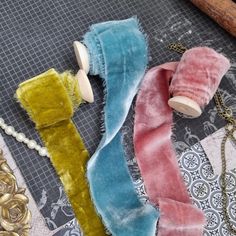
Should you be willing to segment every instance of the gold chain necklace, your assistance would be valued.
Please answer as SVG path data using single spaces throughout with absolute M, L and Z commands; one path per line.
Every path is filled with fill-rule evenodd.
M 236 138 L 234 137 L 234 133 L 236 130 L 236 120 L 233 116 L 233 113 L 231 108 L 227 107 L 224 103 L 223 99 L 219 91 L 217 91 L 214 96 L 214 98 L 217 110 L 219 116 L 224 119 L 227 123 L 225 127 L 225 134 L 222 140 L 221 145 L 221 152 L 222 168 L 222 172 L 221 176 L 222 182 L 221 186 L 222 188 L 222 204 L 224 221 L 225 221 L 229 231 L 233 234 L 236 235 L 236 227 L 234 227 L 230 220 L 230 217 L 227 208 L 227 202 L 228 198 L 227 193 L 226 168 L 226 166 L 227 168 L 225 151 L 226 145 L 227 140 L 229 139 L 234 142 L 235 145 L 236 143 Z M 172 43 L 168 45 L 169 49 L 179 53 L 182 54 L 188 49 L 185 46 L 180 43 Z
M 236 145 L 236 140 L 234 136 L 233 135 L 236 130 L 236 120 L 233 116 L 233 113 L 231 109 L 224 104 L 222 97 L 218 91 L 217 91 L 214 97 L 218 114 L 219 114 L 219 116 L 227 121 L 227 123 L 225 127 L 225 132 L 226 132 L 221 143 L 221 149 L 222 169 L 222 175 L 221 173 L 222 181 L 222 197 L 223 213 L 224 219 L 227 225 L 229 230 L 232 234 L 236 235 L 236 227 L 233 226 L 230 220 L 230 217 L 227 210 L 227 199 L 228 199 L 227 195 L 227 191 L 226 186 L 227 188 L 226 177 L 226 167 L 225 146 L 228 139 L 232 140 Z

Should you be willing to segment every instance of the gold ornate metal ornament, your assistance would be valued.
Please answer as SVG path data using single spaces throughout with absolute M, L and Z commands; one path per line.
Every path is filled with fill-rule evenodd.
M 28 236 L 30 227 L 29 221 L 31 220 L 31 214 L 28 209 L 27 205 L 29 201 L 25 193 L 25 189 L 18 187 L 15 176 L 14 176 L 13 172 L 8 165 L 6 160 L 3 156 L 3 152 L 0 148 L 0 236 Z

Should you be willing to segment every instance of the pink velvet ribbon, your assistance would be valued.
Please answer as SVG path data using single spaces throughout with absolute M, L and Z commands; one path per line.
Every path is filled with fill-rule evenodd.
M 145 184 L 146 190 L 151 202 L 158 205 L 160 212 L 160 217 L 158 225 L 158 236 L 198 236 L 202 235 L 205 221 L 204 215 L 202 211 L 195 207 L 192 203 L 184 183 L 180 172 L 175 152 L 172 145 L 171 138 L 171 129 L 173 125 L 172 116 L 172 111 L 167 102 L 170 97 L 169 90 L 169 83 L 176 70 L 178 63 L 170 62 L 156 67 L 148 71 L 144 78 L 137 98 L 135 112 L 134 137 L 134 142 L 135 154 Z
M 208 47 L 196 47 L 186 51 L 183 55 L 173 76 L 169 89 L 170 93 L 174 96 L 184 96 L 189 98 L 197 102 L 200 107 L 203 108 L 206 106 L 213 97 L 223 77 L 230 67 L 230 61 L 223 55 L 217 52 L 213 49 Z
M 182 178 L 173 146 L 171 140 L 171 130 L 173 125 L 172 110 L 168 105 L 168 101 L 171 93 L 175 96 L 184 96 L 194 100 L 202 109 L 206 106 L 212 98 L 218 87 L 222 78 L 230 67 L 230 63 L 228 59 L 211 48 L 205 47 L 197 47 L 188 50 L 184 53 L 179 63 L 175 62 L 167 63 L 156 67 L 148 71 L 144 78 L 136 100 L 134 131 L 134 143 L 135 155 L 145 184 L 146 190 L 151 202 L 159 206 L 160 212 L 160 219 L 158 225 L 158 236 L 198 236 L 202 235 L 205 221 L 203 212 L 195 207 L 192 203 Z

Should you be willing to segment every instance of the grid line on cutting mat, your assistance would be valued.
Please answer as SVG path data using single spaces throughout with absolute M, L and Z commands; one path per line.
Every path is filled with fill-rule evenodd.
M 145 1 L 119 0 L 106 0 L 102 1 L 94 0 L 34 0 L 11 0 L 1 0 L 0 7 L 0 114 L 8 124 L 14 126 L 17 131 L 25 133 L 29 137 L 42 144 L 32 122 L 13 97 L 19 83 L 53 67 L 60 71 L 70 69 L 75 72 L 78 68 L 73 51 L 72 44 L 73 40 L 80 40 L 91 24 L 107 20 L 122 19 L 137 15 L 144 30 L 147 34 L 150 48 L 150 67 L 167 61 L 180 59 L 179 55 L 166 49 L 167 44 L 174 41 L 181 41 L 190 47 L 198 45 L 205 45 L 210 46 L 225 54 L 231 59 L 235 58 L 235 47 L 232 38 L 212 21 L 198 10 L 187 0 L 176 1 L 170 0 L 151 0 Z M 38 156 L 36 152 L 27 148 L 10 137 L 4 136 L 15 160 L 20 169 L 33 196 L 39 205 L 42 198 L 42 192 L 47 191 L 47 201 L 41 212 L 47 220 L 50 230 L 58 227 L 74 217 L 70 214 L 66 214 L 60 209 L 53 219 L 52 215 L 53 207 L 58 200 L 60 182 L 49 160 Z M 75 114 L 73 119 L 83 138 L 87 147 L 91 154 L 95 151 L 101 137 L 100 131 L 103 94 L 101 79 L 90 76 L 91 82 L 95 96 L 95 102 L 91 104 L 83 104 Z M 176 132 L 177 139 L 183 139 L 186 124 L 197 135 L 202 138 L 206 135 L 198 128 L 207 118 L 207 110 L 205 115 L 194 123 L 176 116 Z M 230 93 L 235 93 L 235 89 L 226 82 L 221 86 Z M 217 118 L 215 123 L 218 128 L 224 124 Z M 132 113 L 127 120 L 132 119 Z

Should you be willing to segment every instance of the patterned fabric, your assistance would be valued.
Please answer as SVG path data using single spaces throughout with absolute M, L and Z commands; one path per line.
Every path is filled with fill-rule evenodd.
M 207 137 L 202 140 L 201 139 L 201 144 L 210 162 L 213 169 L 215 175 L 220 175 L 222 172 L 221 147 L 220 149 L 222 140 L 225 135 L 225 128 L 223 127 Z M 233 143 L 231 139 L 226 142 L 225 155 L 226 153 L 226 160 L 227 166 L 226 165 L 227 172 L 236 168 L 236 159 L 234 153 L 235 155 L 236 146 L 234 142 Z
M 197 143 L 191 147 L 191 148 L 180 155 L 178 160 L 180 168 L 189 192 L 195 205 L 203 210 L 208 224 L 205 225 L 204 236 L 233 236 L 227 229 L 225 222 L 223 221 L 222 204 L 221 183 L 221 179 L 219 175 L 214 175 L 212 167 L 200 143 Z M 228 172 L 227 176 L 227 180 L 228 206 L 230 216 L 234 225 L 236 225 L 236 204 L 234 196 L 236 192 L 235 190 L 236 186 L 236 169 Z M 209 152 L 213 148 L 215 147 L 209 146 L 208 147 Z
M 182 154 L 178 155 L 178 162 L 185 184 L 193 202 L 198 208 L 202 209 L 206 218 L 206 223 L 204 229 L 203 236 L 233 236 L 228 230 L 226 225 L 223 219 L 222 206 L 221 183 L 221 179 L 219 175 L 215 175 L 209 160 L 202 147 L 201 143 L 200 141 L 187 149 Z M 227 189 L 229 198 L 228 207 L 231 219 L 233 224 L 236 225 L 236 204 L 234 196 L 236 187 L 236 169 L 234 169 L 227 174 Z M 144 202 L 149 200 L 144 186 L 143 178 L 137 177 L 134 183 L 136 187 L 137 192 L 139 196 Z M 130 165 L 130 169 L 134 169 L 137 164 L 134 159 Z M 208 146 L 208 151 L 212 150 L 212 146 Z M 128 161 L 131 163 L 131 160 Z

